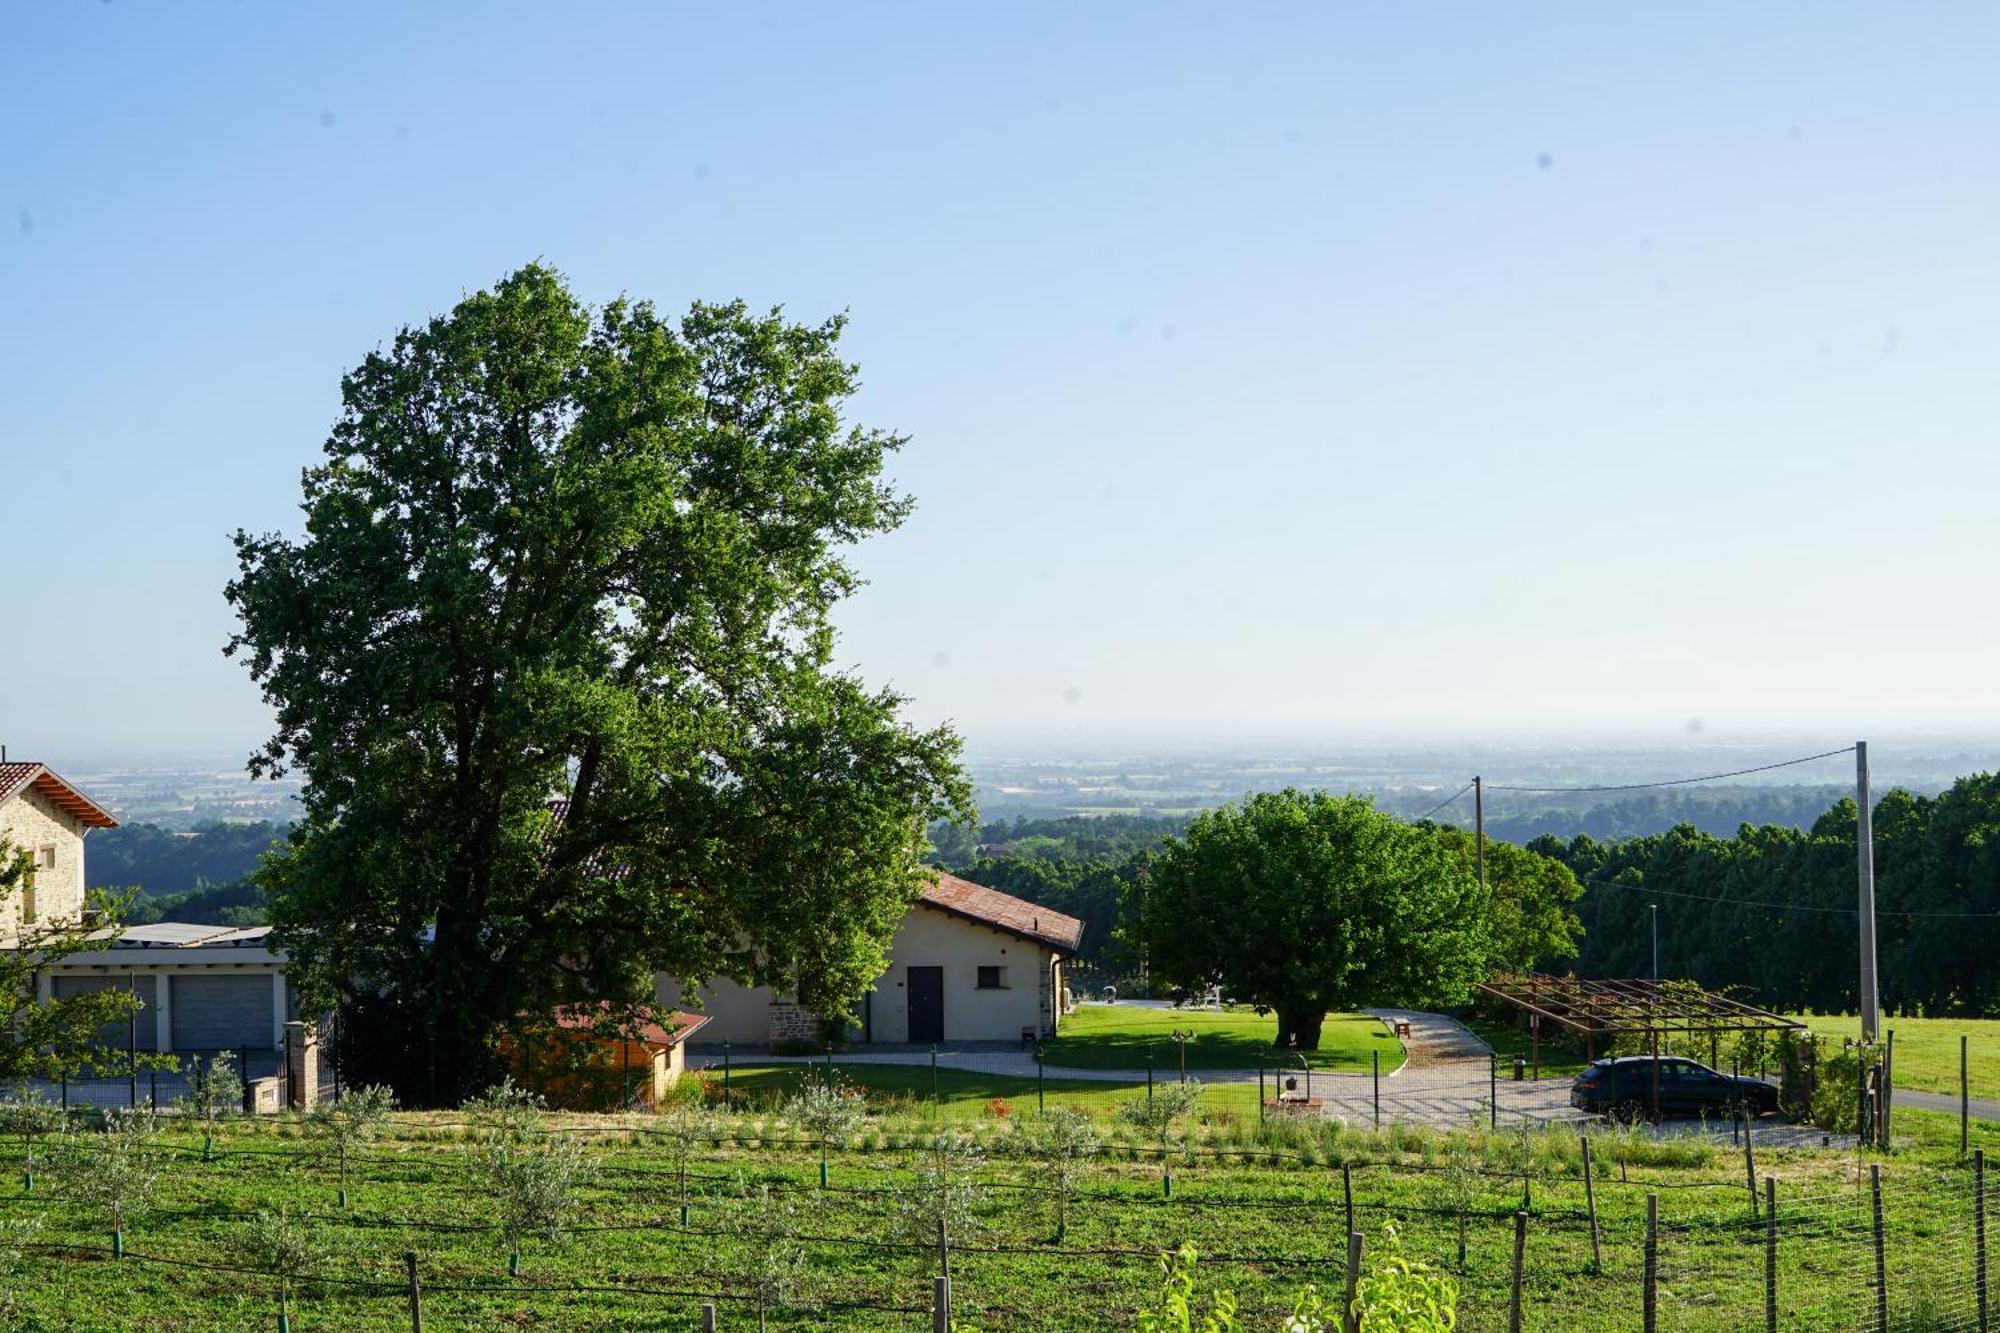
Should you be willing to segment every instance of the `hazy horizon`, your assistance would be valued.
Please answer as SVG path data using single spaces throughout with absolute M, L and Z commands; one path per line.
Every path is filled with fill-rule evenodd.
M 231 529 L 298 531 L 298 472 L 319 460 L 344 372 L 397 332 L 540 256 L 588 298 L 743 299 L 809 320 L 845 311 L 865 386 L 852 417 L 912 436 L 892 468 L 919 505 L 907 527 L 852 554 L 869 586 L 840 612 L 842 663 L 909 696 L 914 722 L 953 721 L 973 752 L 1393 744 L 1616 743 L 1753 748 L 1795 735 L 1814 747 L 2000 735 L 2000 619 L 1985 610 L 2000 549 L 2000 454 L 1978 442 L 2000 404 L 2000 173 L 1992 167 L 2000 16 L 1986 10 L 1661 12 L 1269 10 L 1253 21 L 1196 7 L 707 12 L 605 5 L 550 24 L 536 5 L 479 10 L 32 7 L 0 15 L 9 228 L 0 238 L 0 437 L 14 573 L 0 597 L 14 651 L 0 672 L 0 738 L 18 756 L 248 754 L 269 720 L 241 665 L 224 660 Z

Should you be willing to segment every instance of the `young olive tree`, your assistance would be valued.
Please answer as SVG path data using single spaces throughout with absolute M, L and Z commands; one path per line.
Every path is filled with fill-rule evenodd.
M 329 1256 L 328 1248 L 317 1232 L 279 1211 L 260 1211 L 251 1219 L 241 1240 L 241 1247 L 249 1264 L 277 1278 L 281 1327 L 289 1327 L 289 1301 L 293 1286 L 314 1276 L 326 1266 Z
M 859 1093 L 841 1081 L 837 1075 L 830 1074 L 817 1078 L 811 1078 L 785 1103 L 784 1114 L 787 1119 L 805 1129 L 817 1140 L 821 1150 L 820 1179 L 823 1188 L 828 1183 L 828 1153 L 831 1141 L 837 1138 L 844 1139 L 858 1127 L 865 1115 L 865 1105 Z
M 912 1180 L 894 1196 L 901 1231 L 912 1245 L 936 1244 L 942 1236 L 964 1236 L 972 1230 L 976 1204 L 982 1190 L 979 1174 L 985 1156 L 972 1137 L 951 1131 L 936 1131 L 918 1143 L 911 1156 Z
M 801 1295 L 807 1279 L 806 1254 L 793 1238 L 799 1211 L 789 1199 L 772 1193 L 767 1185 L 760 1185 L 754 1191 L 742 1187 L 736 1207 L 731 1213 L 728 1228 L 747 1252 L 751 1263 L 741 1278 L 755 1298 L 760 1333 L 767 1333 L 769 1311 Z
M 175 1105 L 183 1116 L 201 1124 L 204 1136 L 203 1156 L 206 1161 L 212 1153 L 213 1131 L 217 1120 L 237 1113 L 241 1110 L 244 1084 L 229 1053 L 220 1052 L 204 1061 L 198 1056 L 190 1059 L 191 1074 L 185 1092 Z
M 377 1084 L 349 1089 L 339 1101 L 320 1102 L 307 1113 L 307 1128 L 321 1141 L 323 1151 L 336 1156 L 339 1175 L 338 1202 L 343 1209 L 348 1206 L 348 1173 L 350 1152 L 374 1142 L 386 1128 L 396 1105 L 394 1094 L 387 1088 Z
M 68 1121 L 65 1112 L 36 1089 L 24 1089 L 0 1105 L 0 1133 L 20 1138 L 24 1149 L 23 1187 L 31 1193 L 34 1187 L 35 1151 L 36 1144 L 61 1132 Z
M 1171 1163 L 1176 1152 L 1185 1153 L 1185 1144 L 1176 1137 L 1175 1130 L 1198 1106 L 1203 1089 L 1200 1081 L 1191 1079 L 1184 1083 L 1166 1083 L 1143 1098 L 1134 1097 L 1120 1104 L 1116 1112 L 1119 1119 L 1131 1125 L 1161 1150 L 1165 1186 L 1171 1189 Z
M 153 1117 L 136 1110 L 113 1109 L 105 1113 L 103 1130 L 68 1129 L 53 1146 L 52 1165 L 60 1195 L 82 1209 L 100 1216 L 112 1233 L 114 1255 L 122 1255 L 126 1222 L 151 1205 L 160 1171 L 155 1151 L 157 1127 Z
M 691 1198 L 688 1181 L 690 1165 L 700 1148 L 714 1139 L 719 1131 L 719 1117 L 702 1104 L 682 1101 L 656 1118 L 657 1132 L 665 1145 L 669 1161 L 675 1174 L 683 1227 L 687 1224 Z
M 1023 1122 L 1026 1150 L 1041 1162 L 1049 1183 L 1055 1223 L 1055 1239 L 1059 1242 L 1066 1238 L 1068 1213 L 1076 1192 L 1076 1182 L 1102 1145 L 1102 1136 L 1088 1112 L 1072 1107 L 1063 1107 L 1048 1113 L 1031 1122 Z
M 596 1174 L 596 1165 L 585 1153 L 581 1141 L 571 1136 L 553 1135 L 538 1149 L 512 1139 L 496 1138 L 487 1141 L 484 1168 L 501 1231 L 509 1246 L 509 1274 L 519 1276 L 521 1245 L 526 1238 L 534 1237 L 553 1245 L 561 1243 L 580 1203 L 580 1192 Z

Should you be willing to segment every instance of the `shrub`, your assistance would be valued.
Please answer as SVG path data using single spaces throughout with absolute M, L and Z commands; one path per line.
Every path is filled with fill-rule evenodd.
M 1362 1333 L 1448 1333 L 1456 1327 L 1456 1303 L 1460 1292 L 1455 1281 L 1426 1263 L 1409 1259 L 1402 1254 L 1399 1235 L 1393 1223 L 1384 1226 L 1381 1254 L 1356 1285 L 1356 1308 Z
M 1173 1253 L 1159 1256 L 1160 1284 L 1152 1302 L 1136 1314 L 1135 1327 L 1145 1333 L 1234 1333 L 1239 1327 L 1236 1317 L 1237 1302 L 1232 1291 L 1201 1291 L 1196 1276 L 1197 1252 L 1191 1244 L 1184 1243 Z
M 524 1141 L 539 1132 L 547 1104 L 541 1096 L 514 1083 L 511 1076 L 503 1076 L 500 1082 L 464 1102 L 461 1110 L 473 1134 L 484 1141 L 501 1140 Z

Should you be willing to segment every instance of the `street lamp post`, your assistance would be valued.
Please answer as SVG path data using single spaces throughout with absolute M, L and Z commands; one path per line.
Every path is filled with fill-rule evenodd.
M 1657 982 L 1660 978 L 1658 936 L 1658 903 L 1651 903 L 1649 907 L 1651 915 L 1652 951 L 1652 979 Z

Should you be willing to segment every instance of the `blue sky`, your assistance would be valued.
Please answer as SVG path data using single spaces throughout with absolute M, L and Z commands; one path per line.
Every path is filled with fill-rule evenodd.
M 895 471 L 921 504 L 909 525 L 857 554 L 872 586 L 844 614 L 843 660 L 911 695 L 914 717 L 955 720 L 977 747 L 1056 741 L 1656 733 L 1786 726 L 1831 736 L 2000 724 L 1996 408 L 2000 408 L 2000 14 L 1985 7 L 1426 7 L 424 5 L 147 6 L 14 6 L 0 18 L 0 492 L 6 503 L 0 734 L 17 752 L 247 750 L 266 726 L 253 686 L 222 656 L 232 528 L 296 530 L 297 482 L 335 415 L 339 374 L 395 331 L 537 256 L 558 265 L 586 297 L 743 298 L 811 319 L 845 309 L 866 383 L 855 416 L 914 436 Z

